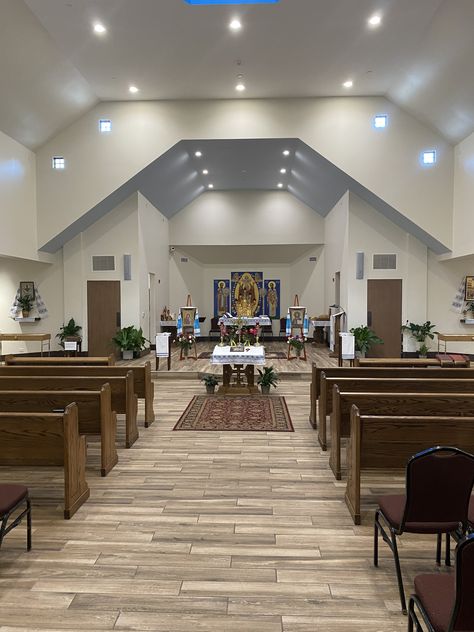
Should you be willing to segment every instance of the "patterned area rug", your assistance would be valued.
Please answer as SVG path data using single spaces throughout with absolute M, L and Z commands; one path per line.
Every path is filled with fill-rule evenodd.
M 268 359 L 286 359 L 288 355 L 284 352 L 280 351 L 271 351 L 267 352 L 266 350 L 265 354 L 265 358 Z M 212 350 L 211 352 L 205 351 L 207 352 L 201 352 L 198 357 L 198 359 L 210 359 L 212 355 Z
M 255 395 L 234 396 L 208 395 L 194 396 L 173 430 L 240 431 L 257 431 L 294 432 L 294 430 L 284 397 Z

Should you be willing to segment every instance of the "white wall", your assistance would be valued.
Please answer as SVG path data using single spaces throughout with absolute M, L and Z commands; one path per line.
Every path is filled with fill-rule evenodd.
M 272 192 L 238 191 L 220 192 L 205 192 L 172 218 L 170 222 L 170 243 L 174 245 L 217 245 L 307 244 L 322 243 L 324 235 L 324 220 L 320 215 L 287 192 Z
M 62 253 L 60 252 L 56 255 L 54 264 L 50 264 L 5 258 L 0 258 L 0 333 L 50 333 L 52 337 L 51 342 L 51 349 L 59 348 L 55 337 L 64 321 L 63 304 L 63 280 Z M 21 324 L 9 318 L 9 312 L 16 294 L 20 281 L 33 281 L 37 284 L 39 292 L 49 312 L 49 317 L 33 323 Z M 4 342 L 1 353 L 39 352 L 41 343 L 10 342 Z M 32 312 L 31 316 L 38 315 Z
M 473 210 L 474 188 L 474 133 L 456 146 L 455 151 L 454 196 L 453 251 L 453 256 L 464 256 L 473 254 L 474 250 L 474 215 Z
M 39 243 L 44 244 L 98 203 L 144 167 L 182 139 L 257 138 L 299 138 L 409 218 L 448 247 L 452 242 L 453 148 L 429 128 L 382 97 L 344 97 L 311 99 L 132 102 L 100 103 L 79 120 L 53 138 L 39 150 L 37 156 Z M 433 147 L 439 154 L 435 168 L 423 169 L 419 162 L 420 151 Z M 372 127 L 373 116 L 381 112 L 388 112 L 390 124 L 382 133 Z M 102 115 L 112 119 L 114 131 L 109 135 L 99 135 L 97 121 Z M 54 172 L 51 168 L 51 155 L 65 155 L 67 167 L 63 173 Z
M 290 267 L 289 288 L 289 295 L 286 303 L 282 303 L 281 308 L 281 317 L 285 316 L 287 311 L 287 307 L 294 304 L 294 295 L 297 294 L 301 305 L 306 307 L 308 316 L 318 316 L 327 312 L 327 306 L 325 300 L 325 279 L 324 246 L 316 246 L 293 262 Z M 316 262 L 310 261 L 311 257 L 316 257 Z
M 37 247 L 36 182 L 35 154 L 22 145 L 0 131 L 0 255 L 38 260 Z
M 348 263 L 347 259 L 348 253 L 349 207 L 349 193 L 345 193 L 340 199 L 325 219 L 324 273 L 325 277 L 324 284 L 324 293 L 325 297 L 323 314 L 327 314 L 329 306 L 335 303 L 335 273 L 340 272 L 341 279 L 340 284 L 340 304 L 347 312 L 348 306 L 347 279 L 348 269 Z

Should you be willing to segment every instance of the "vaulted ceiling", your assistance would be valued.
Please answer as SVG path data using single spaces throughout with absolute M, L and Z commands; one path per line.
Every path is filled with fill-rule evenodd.
M 181 0 L 0 0 L 0 74 L 3 83 L 0 104 L 0 129 L 33 149 L 90 108 L 97 100 L 285 97 L 292 96 L 342 96 L 349 93 L 341 84 L 350 77 L 354 82 L 350 95 L 384 95 L 439 130 L 449 140 L 456 143 L 474 130 L 474 82 L 470 81 L 474 46 L 474 0 L 281 0 L 277 4 L 234 6 L 192 6 Z M 236 14 L 244 25 L 239 33 L 231 33 L 226 25 Z M 380 28 L 368 28 L 366 19 L 375 12 L 383 18 Z M 237 74 L 243 74 L 247 90 L 239 96 L 234 89 Z M 98 37 L 90 28 L 97 19 L 106 26 L 108 32 Z M 127 91 L 132 82 L 141 89 L 135 96 Z

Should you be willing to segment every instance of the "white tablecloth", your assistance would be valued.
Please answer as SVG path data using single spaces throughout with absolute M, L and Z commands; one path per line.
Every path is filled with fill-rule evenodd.
M 213 364 L 240 364 L 265 365 L 265 351 L 263 346 L 255 347 L 256 346 L 246 347 L 244 352 L 230 352 L 231 346 L 222 346 L 216 345 L 214 349 L 210 362 Z
M 271 320 L 268 316 L 262 315 L 263 316 L 251 317 L 244 317 L 240 318 L 240 322 L 241 322 L 243 326 L 250 326 L 254 325 L 258 322 L 260 326 L 266 326 L 271 325 Z M 227 326 L 235 326 L 239 319 L 236 317 L 220 317 L 218 322 Z

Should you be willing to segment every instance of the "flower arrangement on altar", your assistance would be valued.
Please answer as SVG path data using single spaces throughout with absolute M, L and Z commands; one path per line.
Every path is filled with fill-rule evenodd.
M 300 335 L 294 335 L 288 337 L 287 343 L 297 351 L 301 351 L 303 349 L 305 341 L 305 337 Z
M 192 334 L 181 334 L 175 341 L 182 349 L 187 350 L 191 349 L 195 342 L 195 336 Z

